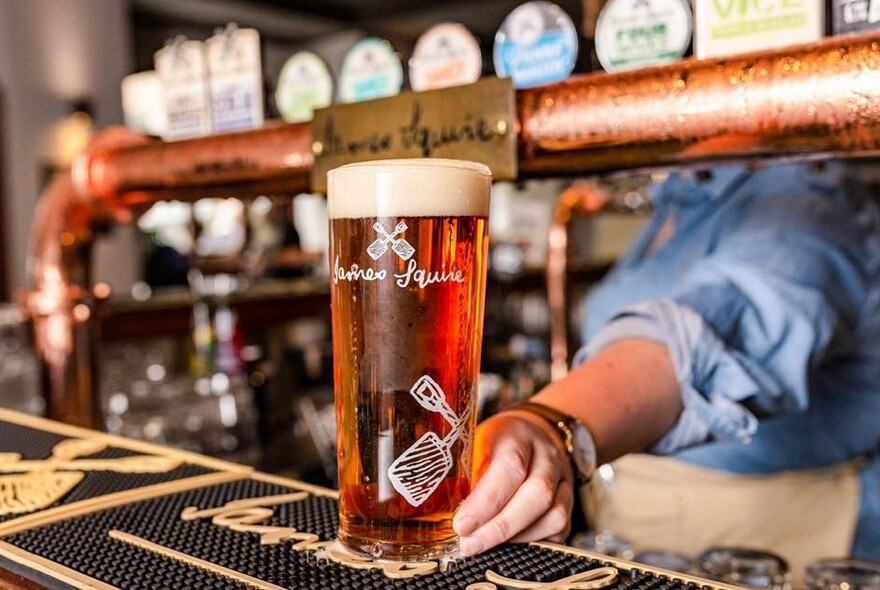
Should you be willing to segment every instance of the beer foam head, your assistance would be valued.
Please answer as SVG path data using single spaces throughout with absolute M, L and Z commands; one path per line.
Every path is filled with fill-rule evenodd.
M 328 209 L 330 218 L 349 218 L 411 216 L 417 217 L 436 216 L 488 216 L 491 173 L 486 165 L 460 160 L 424 158 L 417 159 L 381 160 L 344 165 L 328 172 Z

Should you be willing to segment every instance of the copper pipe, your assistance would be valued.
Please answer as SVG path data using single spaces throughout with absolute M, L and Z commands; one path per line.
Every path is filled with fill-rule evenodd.
M 205 195 L 246 197 L 264 194 L 296 194 L 308 190 L 312 159 L 310 130 L 307 125 L 275 126 L 260 131 L 215 136 L 211 138 L 173 143 L 152 142 L 117 127 L 101 133 L 85 153 L 76 160 L 71 171 L 58 172 L 44 191 L 37 206 L 32 228 L 31 287 L 24 304 L 33 324 L 36 348 L 43 362 L 48 413 L 51 418 L 88 427 L 101 427 L 95 367 L 96 349 L 99 339 L 96 303 L 110 294 L 106 284 L 91 288 L 90 257 L 97 227 L 111 223 L 126 223 L 135 219 L 133 213 L 167 197 L 190 201 Z
M 261 129 L 174 142 L 157 142 L 131 147 L 94 151 L 89 157 L 81 159 L 75 170 L 75 180 L 79 191 L 99 199 L 110 199 L 124 207 L 138 207 L 164 199 L 193 200 L 202 197 L 250 197 L 266 194 L 295 194 L 310 189 L 310 171 L 313 162 L 311 132 L 309 124 L 289 124 L 270 123 Z
M 548 245 L 546 275 L 550 316 L 551 381 L 558 381 L 567 375 L 570 361 L 569 339 L 568 335 L 569 315 L 568 263 L 570 254 L 569 239 L 572 221 L 579 217 L 598 215 L 605 207 L 607 202 L 606 194 L 594 183 L 581 181 L 562 192 L 556 204 L 548 236 Z
M 521 178 L 575 175 L 650 167 L 655 168 L 728 160 L 870 155 L 880 154 L 880 102 L 872 98 L 880 94 L 880 32 L 830 38 L 822 42 L 716 60 L 687 60 L 674 65 L 621 73 L 579 75 L 561 83 L 516 92 L 519 172 Z M 90 195 L 127 195 L 126 202 L 154 201 L 157 193 L 167 198 L 190 195 L 246 194 L 285 187 L 292 177 L 301 181 L 312 162 L 309 124 L 274 124 L 258 130 L 119 150 L 95 156 L 76 183 Z
M 89 321 L 93 311 L 88 290 L 90 256 L 92 240 L 90 221 L 95 215 L 75 192 L 68 172 L 57 173 L 48 185 L 37 207 L 34 229 L 34 255 L 31 262 L 32 289 L 26 300 L 25 305 L 33 326 L 35 347 L 43 362 L 48 411 L 52 417 L 70 423 L 94 426 L 98 411 L 91 402 L 93 387 L 90 349 L 92 340 L 89 330 L 97 324 Z
M 880 149 L 880 38 L 877 32 L 864 35 L 836 37 L 817 43 L 717 60 L 688 60 L 674 65 L 610 75 L 602 74 L 577 77 L 558 84 L 518 92 L 520 174 L 529 178 L 747 159 L 774 159 L 797 156 L 876 155 Z

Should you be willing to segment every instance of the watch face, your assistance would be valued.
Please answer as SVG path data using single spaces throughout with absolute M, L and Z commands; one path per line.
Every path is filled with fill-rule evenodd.
M 579 472 L 583 475 L 589 475 L 595 470 L 597 461 L 595 448 L 593 440 L 590 434 L 582 424 L 578 424 L 572 431 L 573 439 L 573 448 L 572 459 Z

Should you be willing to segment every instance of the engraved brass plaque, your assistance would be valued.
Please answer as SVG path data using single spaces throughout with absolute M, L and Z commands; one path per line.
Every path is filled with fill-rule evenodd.
M 392 158 L 440 157 L 477 161 L 489 165 L 495 180 L 514 180 L 517 175 L 514 90 L 509 79 L 488 78 L 471 85 L 423 92 L 407 92 L 393 97 L 351 104 L 336 105 L 316 111 L 312 122 L 313 148 L 315 162 L 312 171 L 312 188 L 314 192 L 326 193 L 326 175 L 329 170 L 347 163 Z

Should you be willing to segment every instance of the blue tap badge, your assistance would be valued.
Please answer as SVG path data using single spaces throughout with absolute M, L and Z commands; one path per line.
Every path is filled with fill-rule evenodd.
M 339 78 L 339 98 L 341 102 L 348 103 L 392 96 L 400 93 L 403 83 L 403 70 L 401 62 L 390 43 L 382 39 L 372 37 L 361 40 L 347 53 L 343 61 Z
M 570 17 L 557 5 L 546 1 L 536 1 L 522 4 L 507 16 L 496 35 L 494 47 L 494 62 L 496 73 L 499 77 L 511 77 L 516 88 L 525 88 L 557 82 L 568 77 L 574 69 L 578 50 L 578 33 Z

